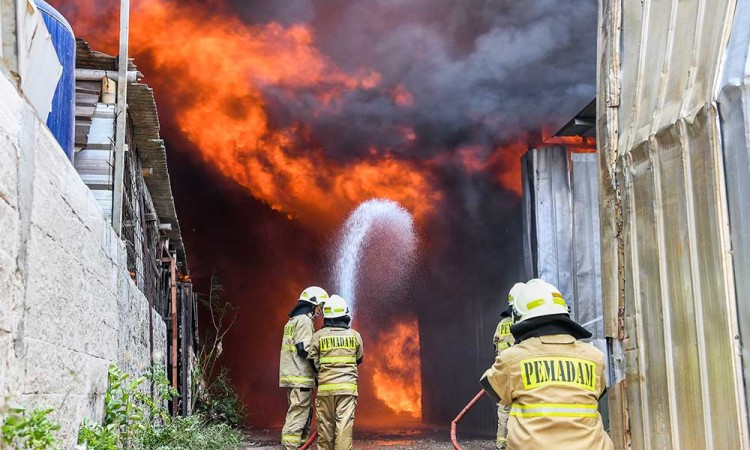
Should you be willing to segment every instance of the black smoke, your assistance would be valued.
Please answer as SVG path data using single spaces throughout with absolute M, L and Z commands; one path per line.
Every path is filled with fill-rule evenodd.
M 377 88 L 355 90 L 346 94 L 339 107 L 329 110 L 317 104 L 312 92 L 285 88 L 267 90 L 275 115 L 281 126 L 300 121 L 311 125 L 318 140 L 331 155 L 347 159 L 362 156 L 373 146 L 390 149 L 405 156 L 427 158 L 463 145 L 479 144 L 491 149 L 545 123 L 557 123 L 590 101 L 595 91 L 596 2 L 592 0 L 485 1 L 481 0 L 362 0 L 358 1 L 292 2 L 236 2 L 237 11 L 247 20 L 254 20 L 256 11 L 273 11 L 282 23 L 302 22 L 313 27 L 316 44 L 337 66 L 350 73 L 365 68 L 374 70 L 382 76 Z M 400 86 L 413 95 L 414 105 L 402 106 L 393 101 L 393 93 Z M 402 131 L 405 124 L 416 132 L 416 141 L 408 142 Z
M 350 74 L 369 69 L 380 74 L 379 84 L 346 92 L 333 109 L 321 104 L 315 90 L 275 86 L 264 91 L 274 125 L 282 127 L 305 123 L 312 138 L 330 157 L 343 163 L 367 157 L 372 147 L 408 159 L 430 160 L 468 146 L 480 147 L 479 157 L 485 157 L 501 145 L 548 124 L 562 123 L 594 97 L 596 77 L 596 2 L 592 0 L 357 0 L 283 0 L 232 1 L 227 7 L 249 24 L 304 24 L 313 28 L 316 46 L 340 69 Z M 399 304 L 407 305 L 419 317 L 422 358 L 424 419 L 444 426 L 479 389 L 477 381 L 493 359 L 491 339 L 509 288 L 521 275 L 521 222 L 518 196 L 498 185 L 491 172 L 467 172 L 455 158 L 445 158 L 431 168 L 444 199 L 421 226 L 422 263 L 408 292 L 413 298 Z M 467 419 L 471 428 L 487 432 L 494 430 L 494 407 L 487 402 Z M 410 93 L 410 102 L 400 104 L 393 98 L 398 88 Z M 358 322 L 358 327 L 388 327 L 388 320 L 371 323 Z M 248 270 L 273 273 L 275 266 L 248 266 Z M 258 305 L 247 297 L 241 300 L 256 309 Z M 405 128 L 413 131 L 416 139 L 406 137 Z

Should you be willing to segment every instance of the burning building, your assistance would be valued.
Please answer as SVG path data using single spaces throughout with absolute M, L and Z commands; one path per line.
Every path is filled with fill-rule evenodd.
M 413 215 L 419 238 L 417 263 L 410 285 L 393 291 L 374 270 L 362 281 L 358 295 L 363 313 L 356 326 L 363 334 L 369 354 L 363 369 L 362 422 L 375 424 L 410 420 L 446 424 L 477 390 L 476 380 L 492 359 L 492 334 L 509 288 L 522 272 L 521 155 L 528 149 L 528 132 L 569 116 L 559 105 L 580 105 L 594 95 L 595 29 L 584 26 L 595 19 L 596 3 L 569 0 L 564 21 L 558 13 L 565 5 L 540 2 L 531 8 L 513 1 L 309 2 L 216 0 L 211 2 L 158 0 L 131 2 L 131 49 L 146 73 L 160 107 L 162 131 L 167 142 L 183 236 L 198 289 L 205 290 L 209 275 L 215 270 L 240 315 L 224 344 L 224 359 L 247 406 L 251 425 L 279 425 L 286 402 L 277 386 L 278 338 L 288 310 L 305 285 L 330 281 L 332 237 L 351 211 L 371 197 L 397 201 Z M 116 33 L 108 19 L 117 13 L 100 1 L 55 2 L 95 46 L 114 54 Z M 490 404 L 475 418 L 474 429 L 488 431 L 494 426 Z

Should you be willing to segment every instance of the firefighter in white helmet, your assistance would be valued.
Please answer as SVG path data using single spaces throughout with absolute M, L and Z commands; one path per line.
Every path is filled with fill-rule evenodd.
M 508 296 L 508 308 L 501 313 L 501 320 L 496 329 L 493 339 L 496 358 L 502 352 L 510 347 L 514 344 L 514 339 L 510 329 L 516 318 L 513 308 L 514 300 L 519 294 L 525 283 L 516 283 L 511 289 Z M 498 422 L 496 442 L 496 449 L 501 450 L 506 449 L 507 433 L 507 424 L 510 411 L 510 406 L 499 403 L 497 411 L 498 417 Z
M 285 422 L 282 430 L 281 443 L 284 450 L 298 449 L 307 438 L 312 417 L 312 391 L 315 385 L 315 374 L 312 366 L 307 358 L 314 332 L 314 318 L 320 313 L 320 309 L 328 299 L 328 293 L 323 289 L 315 285 L 304 290 L 301 294 L 296 305 L 289 314 L 289 319 L 284 328 L 280 358 L 280 387 L 287 388 L 288 409 Z
M 614 450 L 614 445 L 604 430 L 598 410 L 598 401 L 606 388 L 604 355 L 596 348 L 579 340 L 591 337 L 591 333 L 570 319 L 568 306 L 558 289 L 540 279 L 534 279 L 525 284 L 514 299 L 514 309 L 521 319 L 510 328 L 516 342 L 512 347 L 502 352 L 480 382 L 489 395 L 506 405 L 511 405 L 507 443 L 507 449 L 542 450 L 553 448 L 569 450 Z
M 358 395 L 358 365 L 363 361 L 363 343 L 360 334 L 350 327 L 351 318 L 347 303 L 341 296 L 333 295 L 323 308 L 324 326 L 313 337 L 309 355 L 318 373 L 318 394 L 316 400 L 316 410 L 318 437 L 317 445 L 319 450 L 352 450 L 354 418 Z

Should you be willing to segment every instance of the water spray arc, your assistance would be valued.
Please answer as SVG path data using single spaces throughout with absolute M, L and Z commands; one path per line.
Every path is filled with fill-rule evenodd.
M 356 310 L 357 288 L 361 274 L 365 248 L 372 239 L 383 240 L 377 244 L 388 245 L 384 250 L 388 258 L 399 263 L 397 273 L 390 272 L 390 282 L 398 284 L 408 276 L 413 265 L 417 247 L 417 237 L 414 227 L 414 221 L 410 213 L 394 201 L 383 199 L 372 199 L 360 204 L 347 219 L 338 238 L 334 267 L 334 284 L 338 293 L 348 301 L 353 315 Z

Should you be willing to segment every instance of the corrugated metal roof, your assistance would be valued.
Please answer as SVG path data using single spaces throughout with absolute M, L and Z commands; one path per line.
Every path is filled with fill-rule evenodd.
M 77 38 L 76 41 L 77 46 L 76 51 L 76 68 L 81 68 L 97 70 L 109 70 L 118 71 L 118 61 L 117 57 L 100 52 L 91 49 L 87 41 L 81 38 Z M 128 71 L 133 71 L 138 70 L 130 58 L 129 63 Z
M 554 136 L 557 137 L 578 136 L 583 137 L 595 137 L 596 133 L 596 99 L 594 99 L 585 107 L 572 119 L 561 128 Z
M 139 152 L 139 158 L 144 169 L 152 169 L 153 173 L 143 176 L 154 203 L 155 208 L 161 222 L 171 224 L 172 229 L 166 233 L 178 254 L 178 258 L 184 265 L 185 270 L 187 263 L 180 227 L 175 207 L 167 161 L 165 144 L 160 135 L 160 126 L 158 113 L 152 89 L 147 85 L 139 83 L 133 83 L 128 86 L 128 100 L 129 114 L 133 127 L 133 137 L 135 145 Z
M 182 263 L 183 269 L 187 270 L 187 261 L 172 192 L 164 142 L 161 138 L 159 117 L 152 89 L 144 83 L 131 83 L 128 87 L 128 109 L 134 144 L 138 151 L 142 167 L 151 169 L 152 173 L 144 174 L 145 183 L 153 200 L 155 209 L 161 223 L 171 224 L 172 229 L 166 233 L 177 253 L 178 261 Z M 87 42 L 79 38 L 77 42 L 76 69 L 117 70 L 117 57 L 91 50 Z M 137 71 L 137 68 L 130 59 L 128 71 Z

